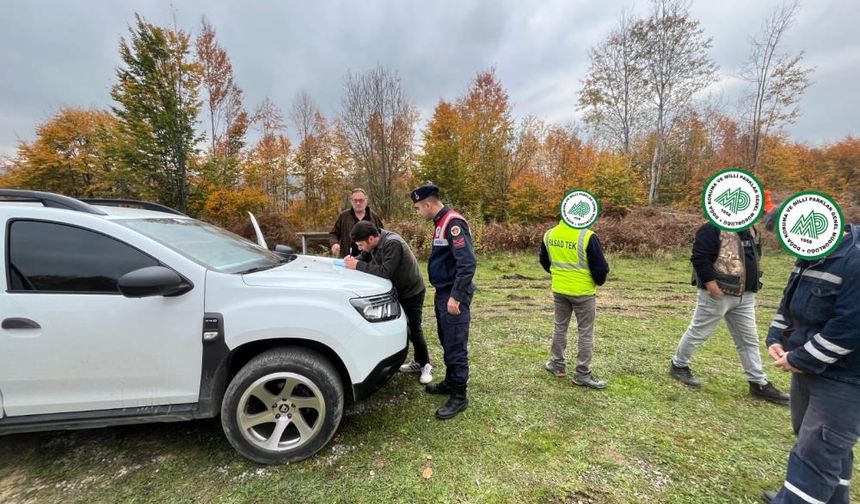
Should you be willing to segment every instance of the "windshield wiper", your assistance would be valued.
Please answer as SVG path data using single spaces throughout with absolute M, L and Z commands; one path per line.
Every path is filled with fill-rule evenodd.
M 284 264 L 291 261 L 290 259 L 282 258 L 277 262 L 273 264 L 269 264 L 258 266 L 252 267 L 245 270 L 242 270 L 236 273 L 242 275 L 268 270 Z

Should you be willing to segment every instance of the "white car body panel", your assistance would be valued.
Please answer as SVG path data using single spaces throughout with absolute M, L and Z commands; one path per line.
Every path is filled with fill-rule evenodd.
M 14 213 L 16 219 L 31 219 L 75 226 L 105 234 L 141 250 L 182 274 L 194 284 L 194 289 L 182 296 L 133 299 L 117 294 L 16 293 L 4 291 L 0 305 L 0 318 L 21 317 L 33 320 L 42 327 L 37 330 L 0 330 L 0 382 L 4 395 L 4 409 L 8 416 L 88 411 L 196 402 L 199 394 L 202 354 L 201 340 L 205 269 L 161 245 L 105 218 L 79 212 L 36 207 Z M 11 214 L 0 207 L 0 219 L 5 229 Z
M 217 312 L 223 315 L 225 342 L 231 351 L 249 342 L 279 338 L 306 339 L 332 348 L 342 361 L 353 384 L 361 383 L 380 362 L 406 349 L 406 323 L 404 315 L 389 322 L 369 323 L 349 303 L 350 298 L 384 294 L 392 289 L 388 280 L 337 267 L 331 259 L 303 256 L 274 269 L 243 275 L 214 272 L 160 243 L 114 221 L 129 218 L 185 218 L 170 214 L 136 209 L 95 206 L 108 216 L 28 204 L 1 204 L 0 213 L 2 245 L 0 249 L 0 321 L 9 317 L 29 318 L 39 323 L 42 329 L 0 330 L 0 417 L 92 411 L 197 402 L 199 396 L 202 360 L 202 326 L 204 313 Z M 105 234 L 143 251 L 191 281 L 195 288 L 181 296 L 132 299 L 120 295 L 7 292 L 6 232 L 10 218 L 43 220 L 76 226 Z
M 299 256 L 296 260 L 274 269 L 242 276 L 222 274 L 210 271 L 207 280 L 206 311 L 222 313 L 225 321 L 226 343 L 231 350 L 253 341 L 277 338 L 296 338 L 319 342 L 332 349 L 342 360 L 353 384 L 362 382 L 379 362 L 403 349 L 406 344 L 406 321 L 403 315 L 393 321 L 369 323 L 351 306 L 349 299 L 357 297 L 383 294 L 391 290 L 391 283 L 387 280 L 352 270 L 336 269 L 331 259 Z

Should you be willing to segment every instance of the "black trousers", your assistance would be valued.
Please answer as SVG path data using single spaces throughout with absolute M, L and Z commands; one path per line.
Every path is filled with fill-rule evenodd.
M 428 351 L 422 328 L 422 321 L 423 307 L 426 291 L 422 291 L 418 295 L 405 299 L 401 299 L 400 301 L 407 319 L 407 336 L 413 347 L 414 355 L 414 360 L 419 364 L 423 366 L 430 362 Z
M 447 310 L 447 304 L 451 293 L 450 289 L 436 290 L 434 302 L 436 319 L 440 342 L 444 351 L 444 360 L 446 367 L 446 376 L 445 381 L 451 389 L 465 393 L 469 375 L 468 341 L 471 316 L 470 309 L 470 300 L 465 300 L 460 303 L 460 315 L 450 315 Z

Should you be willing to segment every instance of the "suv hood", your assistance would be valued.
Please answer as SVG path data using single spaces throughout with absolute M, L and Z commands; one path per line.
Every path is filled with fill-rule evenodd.
M 335 265 L 335 260 L 331 258 L 299 255 L 295 260 L 281 266 L 271 269 L 243 275 L 243 282 L 249 286 L 272 287 L 297 287 L 319 289 L 346 290 L 360 296 L 367 296 L 385 294 L 393 288 L 390 281 L 376 276 Z

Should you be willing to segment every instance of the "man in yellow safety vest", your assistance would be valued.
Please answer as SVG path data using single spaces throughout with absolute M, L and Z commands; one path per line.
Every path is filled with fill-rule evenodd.
M 551 358 L 543 367 L 557 378 L 566 376 L 566 361 L 564 354 L 567 343 L 567 333 L 572 314 L 576 316 L 578 331 L 578 352 L 572 384 L 597 389 L 605 389 L 606 383 L 593 375 L 591 368 L 594 343 L 594 323 L 596 311 L 596 288 L 605 283 L 609 270 L 599 239 L 590 229 L 577 229 L 568 225 L 562 220 L 559 224 L 545 233 L 540 252 L 540 264 L 551 275 L 555 310 L 555 327 L 551 347 Z

